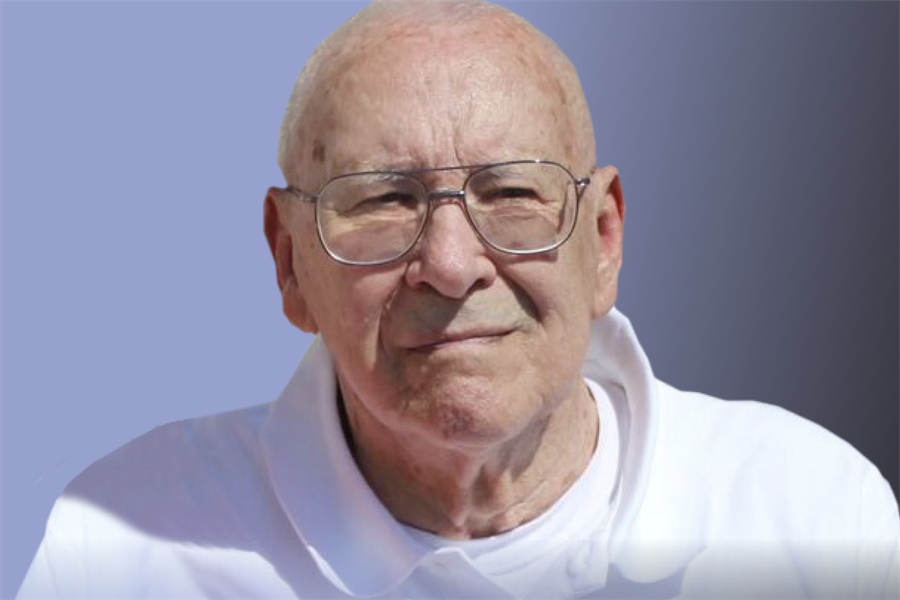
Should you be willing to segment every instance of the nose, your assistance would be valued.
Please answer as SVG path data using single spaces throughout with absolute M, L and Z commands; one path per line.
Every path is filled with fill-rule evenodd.
M 405 276 L 407 284 L 413 288 L 429 287 L 448 298 L 461 299 L 474 289 L 490 286 L 496 277 L 496 266 L 488 250 L 475 232 L 467 218 L 463 207 L 458 203 L 463 199 L 455 194 L 434 194 L 432 210 L 427 224 L 408 264 Z

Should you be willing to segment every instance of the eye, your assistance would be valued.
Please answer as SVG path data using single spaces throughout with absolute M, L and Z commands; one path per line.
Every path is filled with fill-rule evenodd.
M 389 190 L 379 194 L 366 195 L 352 201 L 342 212 L 345 216 L 380 215 L 384 216 L 406 214 L 419 211 L 419 201 L 417 195 L 400 190 Z
M 392 191 L 380 195 L 367 198 L 361 204 L 368 205 L 374 208 L 385 206 L 395 206 L 407 208 L 413 207 L 417 204 L 417 200 L 414 195 L 398 191 Z
M 479 194 L 480 199 L 485 202 L 496 202 L 510 200 L 540 200 L 540 195 L 533 188 L 525 187 L 500 187 L 492 189 L 485 190 Z

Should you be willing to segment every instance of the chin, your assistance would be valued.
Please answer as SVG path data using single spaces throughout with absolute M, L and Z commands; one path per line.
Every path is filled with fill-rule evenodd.
M 476 385 L 463 385 L 458 381 L 450 386 L 442 386 L 417 396 L 418 409 L 416 413 L 420 432 L 437 444 L 457 447 L 486 448 L 503 442 L 515 436 L 532 420 L 533 407 L 524 404 L 516 406 L 511 398 L 516 397 L 520 402 L 526 399 L 525 395 L 499 397 L 493 390 L 488 390 Z

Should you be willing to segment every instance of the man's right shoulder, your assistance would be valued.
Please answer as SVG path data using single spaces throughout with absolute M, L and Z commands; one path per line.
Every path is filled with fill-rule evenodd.
M 139 527 L 161 527 L 177 529 L 180 521 L 188 522 L 209 515 L 211 507 L 219 506 L 224 502 L 239 502 L 250 494 L 268 491 L 265 461 L 260 442 L 260 436 L 270 411 L 271 403 L 212 415 L 178 421 L 159 426 L 134 439 L 93 463 L 66 487 L 63 498 L 86 502 Z
M 260 406 L 158 426 L 95 462 L 70 483 L 55 505 L 48 521 L 46 533 L 18 597 L 206 597 L 224 595 L 232 597 L 291 597 L 291 590 L 274 572 L 266 557 L 285 553 L 295 563 L 307 560 L 300 545 L 290 540 L 290 524 L 271 485 L 262 442 L 272 405 Z

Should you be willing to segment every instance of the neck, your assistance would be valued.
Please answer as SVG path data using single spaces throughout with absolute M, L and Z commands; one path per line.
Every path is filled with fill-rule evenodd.
M 405 432 L 399 435 L 372 418 L 357 400 L 341 385 L 348 419 L 346 431 L 360 470 L 385 507 L 400 521 L 449 539 L 470 539 L 503 533 L 538 517 L 566 492 L 585 470 L 595 449 L 599 424 L 595 403 L 583 382 L 579 381 L 574 392 L 551 413 L 537 418 L 509 439 L 482 447 L 455 447 L 447 442 Z

